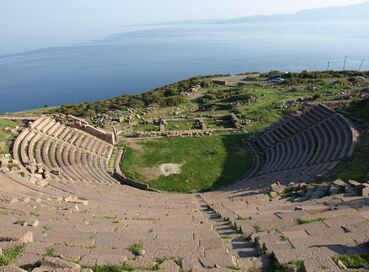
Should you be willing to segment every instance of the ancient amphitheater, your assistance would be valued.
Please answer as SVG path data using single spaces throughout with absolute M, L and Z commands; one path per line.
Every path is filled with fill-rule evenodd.
M 57 117 L 43 116 L 32 122 L 18 136 L 13 147 L 13 160 L 3 161 L 0 176 L 0 248 L 4 251 L 23 244 L 23 249 L 15 261 L 14 266 L 1 267 L 0 271 L 18 271 L 16 267 L 32 268 L 36 271 L 90 271 L 85 266 L 123 264 L 131 270 L 192 271 L 288 271 L 284 270 L 271 270 L 277 261 L 287 266 L 290 271 L 337 271 L 346 270 L 343 264 L 334 258 L 340 254 L 368 255 L 369 225 L 369 209 L 368 202 L 369 184 L 338 180 L 330 184 L 319 182 L 341 161 L 351 156 L 358 136 L 352 125 L 341 115 L 322 105 L 318 104 L 309 106 L 267 129 L 254 135 L 248 144 L 254 155 L 254 166 L 246 179 L 222 190 L 192 195 L 186 194 L 163 193 L 137 189 L 117 181 L 110 171 L 115 140 L 113 135 L 91 127 L 82 120 L 66 121 Z M 9 163 L 17 163 L 20 171 L 10 171 L 4 166 Z

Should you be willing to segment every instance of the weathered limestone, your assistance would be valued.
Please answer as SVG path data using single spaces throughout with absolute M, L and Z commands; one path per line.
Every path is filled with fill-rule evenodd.
M 78 197 L 69 195 L 69 196 L 64 199 L 66 201 L 64 202 L 71 203 L 82 204 L 86 206 L 88 205 L 88 200 L 84 200 L 78 199 Z
M 11 266 L 6 266 L 0 267 L 0 272 L 26 272 L 25 270 L 21 269 L 20 268 L 13 265 L 9 265 Z
M 0 167 L 3 168 L 7 168 L 9 164 L 9 160 L 10 160 L 9 156 L 4 155 L 0 155 Z
M 35 227 L 39 226 L 39 221 L 36 219 L 31 221 L 19 220 L 15 221 L 13 224 L 24 226 Z
M 17 242 L 24 243 L 26 243 L 24 244 L 33 242 L 33 234 L 32 232 L 23 230 L 18 228 L 12 227 L 7 227 L 7 228 L 3 226 L 0 230 L 0 241 Z
M 362 196 L 365 197 L 369 197 L 369 184 L 366 184 L 362 190 Z
M 59 258 L 51 257 L 44 257 L 41 261 L 41 266 L 31 271 L 34 272 L 80 272 L 82 268 L 78 264 L 65 261 Z
M 20 158 L 22 163 L 20 169 L 31 174 L 30 181 L 42 187 L 47 186 L 50 179 L 64 179 L 71 182 L 79 181 L 83 182 L 98 183 L 103 182 L 107 184 L 117 182 L 107 172 L 107 163 L 112 151 L 112 146 L 109 142 L 97 138 L 92 134 L 62 124 L 48 117 L 42 117 L 41 120 L 37 121 L 30 131 L 29 127 L 19 135 L 14 145 L 13 154 L 15 158 Z M 93 159 L 86 161 L 81 161 L 87 155 Z M 93 166 L 95 160 L 100 162 Z
M 180 267 L 177 265 L 175 261 L 171 260 L 166 260 L 162 263 L 161 263 L 159 267 L 160 271 L 167 272 L 178 272 L 180 271 Z

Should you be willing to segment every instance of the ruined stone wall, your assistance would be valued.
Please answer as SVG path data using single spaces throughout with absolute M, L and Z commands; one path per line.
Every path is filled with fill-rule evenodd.
M 118 180 L 121 184 L 127 185 L 138 189 L 145 190 L 150 190 L 150 189 L 149 185 L 142 183 L 136 181 L 126 177 L 122 172 L 120 168 L 120 162 L 123 158 L 124 156 L 124 152 L 123 150 L 119 150 L 117 154 L 115 159 L 114 174 L 113 173 L 114 178 Z
M 79 128 L 79 129 L 92 135 L 109 143 L 113 145 L 115 144 L 115 138 L 113 133 L 107 132 L 103 130 L 101 130 L 90 125 L 85 125 Z
M 352 104 L 352 100 L 338 100 L 334 101 L 323 101 L 319 102 L 309 103 L 307 104 L 315 106 L 319 104 L 322 104 L 332 109 L 339 109 L 347 107 L 351 105 Z
M 126 185 L 142 190 L 150 190 L 149 185 L 137 182 L 133 180 L 128 178 L 121 174 L 116 172 L 115 171 L 113 177 L 123 184 Z
M 94 127 L 88 124 L 88 122 L 82 119 L 76 117 L 72 115 L 68 115 L 62 122 L 62 123 L 66 123 L 68 125 L 79 129 L 96 137 L 109 143 L 113 145 L 115 144 L 115 137 L 113 133 L 104 131 L 104 130 L 97 128 Z

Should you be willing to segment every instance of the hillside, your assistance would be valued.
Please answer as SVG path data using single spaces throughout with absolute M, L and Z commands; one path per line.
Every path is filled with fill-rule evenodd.
M 37 115 L 44 113 L 72 115 L 84 118 L 93 125 L 117 134 L 119 147 L 115 150 L 123 149 L 125 153 L 120 167 L 128 177 L 161 190 L 188 192 L 213 190 L 233 183 L 238 180 L 243 179 L 252 168 L 252 154 L 246 144 L 254 134 L 258 133 L 275 123 L 281 121 L 308 104 L 329 101 L 356 102 L 350 107 L 340 111 L 351 120 L 365 115 L 365 106 L 356 106 L 368 93 L 369 83 L 367 79 L 369 73 L 349 71 L 343 72 L 317 72 L 285 73 L 274 71 L 269 73 L 247 73 L 233 76 L 223 75 L 197 77 L 174 83 L 139 95 L 126 95 L 101 101 L 41 109 L 22 113 L 24 115 Z M 344 162 L 345 166 L 334 174 L 338 178 L 364 180 L 368 170 L 366 166 L 366 145 L 359 143 L 356 149 L 353 161 Z M 280 83 L 273 83 L 267 79 L 281 75 L 285 80 Z
M 325 8 L 313 9 L 300 11 L 295 14 L 280 14 L 268 16 L 251 16 L 227 20 L 222 20 L 217 23 L 223 24 L 231 24 L 254 23 L 258 23 L 299 22 L 299 21 L 303 22 L 312 21 L 310 22 L 319 21 L 329 21 L 352 20 L 368 20 L 369 8 L 369 2 L 364 2 L 364 3 L 346 6 L 329 7 Z
M 39 109 L 0 117 L 0 190 L 2 210 L 0 271 L 14 271 L 18 267 L 32 272 L 62 270 L 103 272 L 130 271 L 305 271 L 309 272 L 354 271 L 367 268 L 368 260 L 369 133 L 369 72 L 344 71 L 286 73 L 274 71 L 268 73 L 252 73 L 199 77 L 171 84 L 144 94 L 118 97 L 98 102 Z

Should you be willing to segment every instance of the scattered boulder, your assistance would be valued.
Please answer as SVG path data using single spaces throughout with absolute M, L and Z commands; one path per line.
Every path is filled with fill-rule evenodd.
M 0 167 L 3 168 L 7 168 L 9 163 L 9 157 L 5 156 L 6 155 L 1 155 L 0 158 Z
M 279 193 L 283 192 L 286 188 L 286 186 L 282 185 L 278 182 L 274 183 L 270 186 L 269 190 L 270 188 L 270 192 L 274 192 L 278 194 Z
M 33 233 L 29 231 L 28 232 L 18 228 L 14 227 L 14 228 L 3 230 L 2 231 L 0 234 L 0 241 L 15 242 L 19 242 L 25 244 L 33 242 Z
M 155 261 L 149 258 L 145 258 L 140 256 L 132 260 L 128 260 L 124 263 L 131 267 L 135 269 L 151 269 L 156 263 Z
M 346 182 L 345 182 L 342 180 L 339 179 L 333 182 L 333 184 L 337 186 L 346 186 Z
M 41 261 L 41 266 L 31 271 L 34 272 L 81 272 L 81 268 L 78 264 L 66 261 L 56 257 L 44 257 Z
M 141 249 L 138 251 L 138 255 L 143 257 L 147 254 L 146 253 L 145 249 Z
M 41 224 L 40 223 L 36 218 L 35 220 L 29 221 L 22 220 L 18 220 L 13 223 L 15 225 L 19 225 L 25 227 L 39 227 L 37 226 Z
M 353 180 L 349 180 L 348 183 L 349 184 L 354 187 L 361 187 L 362 185 L 362 184 L 358 182 Z
M 364 186 L 364 187 L 362 191 L 362 196 L 365 197 L 369 197 L 369 186 Z
M 333 195 L 337 195 L 339 192 L 339 187 L 336 185 L 332 185 L 329 190 L 329 194 L 335 196 Z
M 180 269 L 176 263 L 174 262 L 176 261 L 171 260 L 167 260 L 165 261 L 161 264 L 160 265 L 159 267 L 160 271 L 167 272 L 179 272 L 180 270 Z
M 37 185 L 41 187 L 42 188 L 48 185 L 49 184 L 47 180 L 43 179 L 41 179 L 37 181 L 36 184 Z
M 70 195 L 63 200 L 68 203 L 81 204 L 85 206 L 89 205 L 88 204 L 88 200 L 82 200 L 75 196 L 72 196 Z
M 344 270 L 347 270 L 347 267 L 343 264 L 344 263 L 340 260 L 337 261 L 337 265 L 340 269 Z

